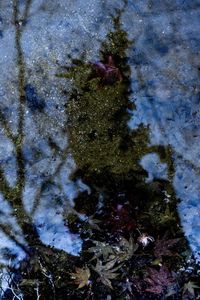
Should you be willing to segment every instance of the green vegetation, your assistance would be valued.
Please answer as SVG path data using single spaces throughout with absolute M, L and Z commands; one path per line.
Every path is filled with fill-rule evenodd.
M 128 87 L 129 85 L 128 76 L 130 72 L 127 65 L 123 68 L 126 58 L 126 48 L 128 44 L 126 33 L 119 28 L 118 22 L 116 31 L 108 35 L 109 43 L 103 45 L 102 56 L 102 61 L 105 61 L 109 54 L 112 55 L 114 62 L 116 62 L 116 67 L 123 71 L 123 81 L 115 81 L 113 84 L 103 83 L 103 79 L 95 75 L 94 67 L 90 64 L 84 64 L 84 62 L 76 61 L 76 65 L 71 68 L 67 74 L 63 74 L 63 77 L 67 77 L 73 79 L 73 89 L 67 104 L 66 108 L 68 116 L 68 121 L 71 151 L 79 169 L 87 169 L 88 172 L 97 173 L 102 173 L 105 169 L 112 174 L 124 174 L 132 170 L 139 170 L 138 161 L 143 153 L 147 150 L 147 141 L 148 137 L 146 128 L 142 128 L 136 132 L 132 132 L 128 129 L 127 122 L 129 118 L 128 109 L 132 105 L 128 99 Z M 119 52 L 116 50 L 120 44 Z
M 114 21 L 114 31 L 108 34 L 106 41 L 102 43 L 100 62 L 89 63 L 79 60 L 72 61 L 73 65 L 69 67 L 67 73 L 57 75 L 72 81 L 72 89 L 66 105 L 66 111 L 68 118 L 68 129 L 70 149 L 78 168 L 72 177 L 73 181 L 80 178 L 90 186 L 91 194 L 81 193 L 77 196 L 75 208 L 78 212 L 85 213 L 89 218 L 83 222 L 74 214 L 74 222 L 68 222 L 72 230 L 80 233 L 85 241 L 80 259 L 82 267 L 78 264 L 71 276 L 78 289 L 68 293 L 80 297 L 79 289 L 84 289 L 86 299 L 105 299 L 108 294 L 112 294 L 115 299 L 144 299 L 149 299 L 153 296 L 163 300 L 165 296 L 173 297 L 179 294 L 186 295 L 182 288 L 187 281 L 187 277 L 183 273 L 176 278 L 173 274 L 183 266 L 188 250 L 188 246 L 184 238 L 176 208 L 176 198 L 170 181 L 173 176 L 173 164 L 170 147 L 148 147 L 148 129 L 141 126 L 138 130 L 132 131 L 128 128 L 127 123 L 130 117 L 129 112 L 135 106 L 129 101 L 130 89 L 130 69 L 127 63 L 126 51 L 130 43 L 126 33 L 121 27 L 119 16 Z M 160 155 L 161 161 L 167 163 L 169 172 L 169 181 L 158 180 L 148 185 L 144 181 L 146 174 L 139 165 L 139 161 L 144 154 L 157 151 Z M 101 210 L 98 209 L 99 198 L 103 195 Z

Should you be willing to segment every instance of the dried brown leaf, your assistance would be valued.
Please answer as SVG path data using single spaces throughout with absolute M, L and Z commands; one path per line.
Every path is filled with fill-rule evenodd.
M 85 268 L 75 268 L 76 273 L 71 273 L 71 277 L 78 286 L 78 290 L 79 289 L 89 284 L 89 280 L 91 273 L 90 275 L 90 271 L 88 267 L 83 267 Z

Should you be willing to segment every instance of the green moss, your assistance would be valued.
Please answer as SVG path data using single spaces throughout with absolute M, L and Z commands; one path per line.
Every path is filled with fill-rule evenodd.
M 94 76 L 94 71 L 91 65 L 78 61 L 63 77 L 70 78 L 73 82 L 73 88 L 68 102 L 66 106 L 67 109 L 70 144 L 73 156 L 79 169 L 85 168 L 90 172 L 100 173 L 106 168 L 110 173 L 117 174 L 127 173 L 131 170 L 138 169 L 138 161 L 147 149 L 148 133 L 144 127 L 135 132 L 130 132 L 127 125 L 129 118 L 127 110 L 131 104 L 128 99 L 129 93 L 129 81 L 128 77 L 130 73 L 127 63 L 126 50 L 129 44 L 126 32 L 121 29 L 118 20 L 115 23 L 115 31 L 108 34 L 107 41 L 103 44 L 101 52 L 102 54 L 102 60 L 106 61 L 108 54 L 112 56 L 114 61 L 119 69 L 123 71 L 123 81 L 116 81 L 112 84 L 102 83 L 101 78 Z
M 140 155 L 141 148 L 143 150 L 147 140 L 147 134 L 140 129 L 140 134 L 130 134 L 126 126 L 126 117 L 123 116 L 125 103 L 124 98 L 124 88 L 122 84 L 117 83 L 112 86 L 105 86 L 98 89 L 91 89 L 83 95 L 79 96 L 70 100 L 67 106 L 67 110 L 69 115 L 69 124 L 70 138 L 73 155 L 79 168 L 87 167 L 89 170 L 98 172 L 107 166 L 113 173 L 127 172 L 135 166 Z M 127 139 L 133 139 L 127 146 Z M 135 141 L 137 138 L 137 144 Z

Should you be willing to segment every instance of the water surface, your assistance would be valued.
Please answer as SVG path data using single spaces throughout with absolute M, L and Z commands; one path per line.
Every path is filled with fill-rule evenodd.
M 130 232 L 136 245 L 141 232 L 146 232 L 156 240 L 160 240 L 166 231 L 167 223 L 155 230 L 156 225 L 141 214 L 143 202 L 146 196 L 145 209 L 149 212 L 155 211 L 155 220 L 159 215 L 159 208 L 165 215 L 168 205 L 175 215 L 170 229 L 169 238 L 179 238 L 185 236 L 184 245 L 188 252 L 184 255 L 179 251 L 186 263 L 178 262 L 179 267 L 187 270 L 187 263 L 196 270 L 188 282 L 195 280 L 200 248 L 200 190 L 199 169 L 200 165 L 199 148 L 200 125 L 199 94 L 199 1 L 131 1 L 70 1 L 65 0 L 53 1 L 30 0 L 24 1 L 0 1 L 0 179 L 0 250 L 2 299 L 12 299 L 15 289 L 19 299 L 30 299 L 26 294 L 33 285 L 35 296 L 39 294 L 46 300 L 45 285 L 55 299 L 63 299 L 63 289 L 70 283 L 67 293 L 69 298 L 93 299 L 100 288 L 94 274 L 90 283 L 86 284 L 82 295 L 70 281 L 70 273 L 66 274 L 68 268 L 75 272 L 74 267 L 88 266 L 90 259 L 83 252 L 92 246 L 92 241 L 97 240 L 114 249 L 122 237 L 129 241 Z M 122 272 L 122 281 L 132 280 L 131 292 L 120 290 L 120 279 L 116 288 L 119 299 L 133 299 L 134 292 L 139 297 L 140 292 L 133 275 L 125 263 Z M 122 81 L 116 73 L 106 79 L 96 74 L 92 64 L 98 63 L 109 64 L 109 55 L 113 58 L 114 70 L 122 74 Z M 98 230 L 98 219 L 105 223 L 106 241 Z M 153 242 L 146 251 L 139 245 L 139 255 L 144 252 L 152 257 Z M 99 299 L 115 297 L 104 282 L 107 289 Z M 64 261 L 65 271 L 60 266 L 53 273 L 53 264 Z M 113 220 L 113 215 L 120 220 L 120 230 Z M 145 260 L 144 266 L 139 262 L 141 268 L 152 265 Z M 68 276 L 61 285 L 59 277 Z M 126 258 L 135 268 L 136 262 Z M 153 204 L 154 193 L 159 200 Z M 188 281 L 184 276 L 182 287 Z M 47 256 L 55 258 L 51 263 Z M 30 280 L 26 286 L 23 280 Z M 113 209 L 112 218 L 108 213 Z M 116 43 L 112 47 L 112 38 Z

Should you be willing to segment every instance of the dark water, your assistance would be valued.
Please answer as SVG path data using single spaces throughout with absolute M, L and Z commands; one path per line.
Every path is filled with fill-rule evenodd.
M 0 1 L 0 178 L 0 261 L 1 299 L 198 299 L 200 226 L 199 141 L 200 130 L 199 121 L 199 1 L 110 1 L 45 1 L 35 0 L 19 1 Z

